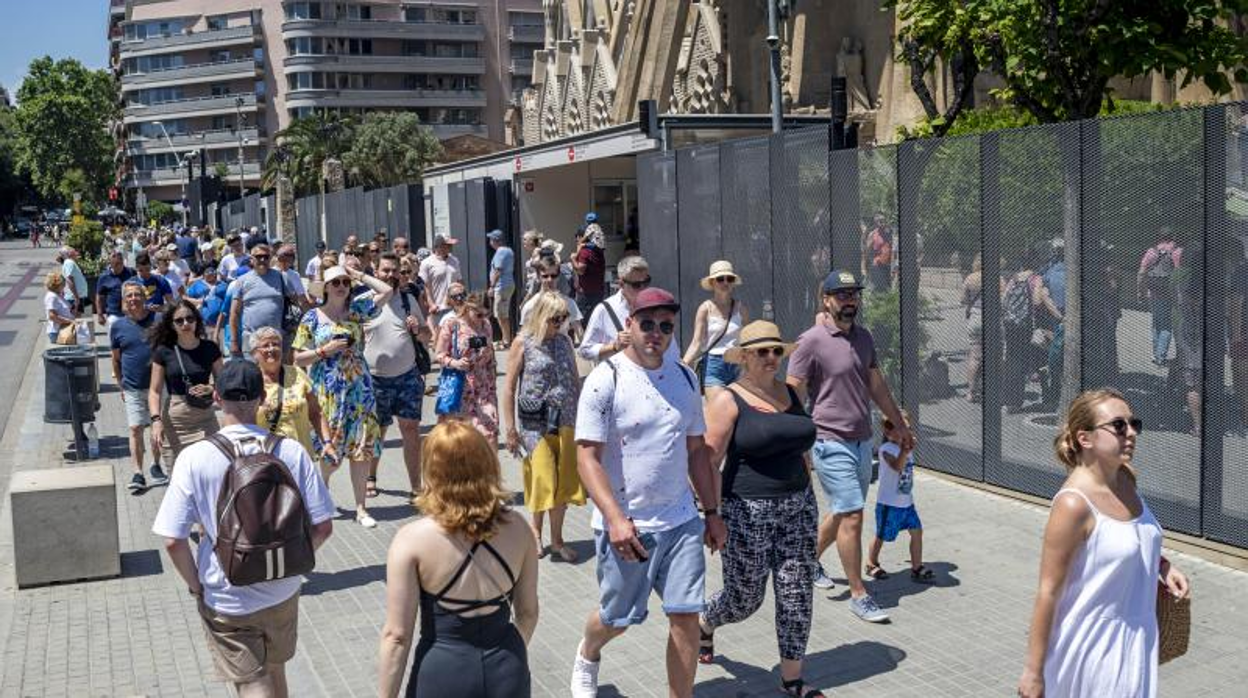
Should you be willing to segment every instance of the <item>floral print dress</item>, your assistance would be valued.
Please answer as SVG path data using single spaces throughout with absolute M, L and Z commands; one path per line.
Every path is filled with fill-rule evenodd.
M 474 427 L 493 443 L 497 442 L 498 432 L 497 385 L 496 360 L 491 344 L 492 337 L 484 330 L 476 327 L 466 319 L 452 314 L 439 331 L 438 356 L 449 356 L 453 353 L 450 346 L 453 337 L 457 338 L 458 356 L 469 361 L 461 407 L 461 414 L 470 420 Z M 480 336 L 485 339 L 485 346 L 480 349 L 470 349 L 471 338 Z
M 371 295 L 366 294 L 351 300 L 345 319 L 332 323 L 317 309 L 309 310 L 303 317 L 292 345 L 296 351 L 314 350 L 329 343 L 337 335 L 348 335 L 353 341 L 353 345 L 336 355 L 320 358 L 307 369 L 328 429 L 328 443 L 323 443 L 313 434 L 314 445 L 324 465 L 337 466 L 343 458 L 361 460 L 380 457 L 382 452 L 379 424 L 377 420 L 375 395 L 369 368 L 363 354 L 363 323 L 375 317 L 381 309 L 374 304 Z

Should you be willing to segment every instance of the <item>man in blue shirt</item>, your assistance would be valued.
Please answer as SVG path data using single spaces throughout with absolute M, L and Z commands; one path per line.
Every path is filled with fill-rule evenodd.
M 141 253 L 136 256 L 136 265 L 137 277 L 145 289 L 147 298 L 146 305 L 151 309 L 157 311 L 163 309 L 167 302 L 173 300 L 174 295 L 173 290 L 168 281 L 161 275 L 152 273 L 152 264 L 148 253 Z
M 95 305 L 98 323 L 107 328 L 111 327 L 115 320 L 123 316 L 122 301 L 122 287 L 125 281 L 135 276 L 135 271 L 125 266 L 123 253 L 115 250 L 110 256 L 109 266 L 99 277 L 97 281 Z
M 208 265 L 203 268 L 201 277 L 192 283 L 185 292 L 186 299 L 199 308 L 205 327 L 214 329 L 221 310 L 222 296 L 217 295 L 216 290 L 220 284 L 216 265 Z
M 504 233 L 498 228 L 487 233 L 487 238 L 494 253 L 490 266 L 489 291 L 493 298 L 492 309 L 502 332 L 502 345 L 495 348 L 504 349 L 511 347 L 512 335 L 512 328 L 510 320 L 511 301 L 516 287 L 514 274 L 515 258 L 513 250 L 503 243 Z
M 143 473 L 144 447 L 144 432 L 154 419 L 160 419 L 161 415 L 151 415 L 148 400 L 151 372 L 151 354 L 147 334 L 158 319 L 158 314 L 150 312 L 146 303 L 146 287 L 136 277 L 126 280 L 122 288 L 124 316 L 116 319 L 109 329 L 113 380 L 120 386 L 129 429 L 129 443 L 135 471 L 127 488 L 134 494 L 141 494 L 148 488 Z M 160 465 L 160 445 L 158 441 L 152 441 L 153 463 L 149 471 L 154 486 L 168 481 Z
M 190 264 L 195 260 L 198 250 L 198 241 L 194 235 L 199 232 L 197 228 L 192 227 L 189 232 L 185 230 L 180 229 L 175 238 L 175 242 L 179 258 Z

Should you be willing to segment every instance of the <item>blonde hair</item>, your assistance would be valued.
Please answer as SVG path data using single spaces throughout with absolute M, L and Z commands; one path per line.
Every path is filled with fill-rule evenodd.
M 500 468 L 496 452 L 482 435 L 468 422 L 452 418 L 436 426 L 424 440 L 422 450 L 422 467 L 423 485 L 416 502 L 419 508 L 450 533 L 460 533 L 474 541 L 486 540 L 495 534 L 503 514 L 507 511 L 506 502 L 509 494 L 502 486 Z
M 567 302 L 558 293 L 551 291 L 545 291 L 535 294 L 532 306 L 526 321 L 521 329 L 522 333 L 539 341 L 545 336 L 545 332 L 549 319 L 561 314 L 568 315 L 568 309 Z
M 1116 389 L 1105 387 L 1083 392 L 1074 399 L 1067 408 L 1065 416 L 1058 433 L 1054 440 L 1054 450 L 1057 458 L 1069 472 L 1080 465 L 1079 455 L 1083 449 L 1078 440 L 1079 433 L 1094 430 L 1097 426 L 1097 408 L 1106 401 L 1119 400 L 1131 407 L 1129 402 L 1123 394 Z M 1132 479 L 1136 480 L 1135 470 L 1129 465 L 1124 466 Z
M 45 278 L 45 288 L 46 290 L 55 292 L 57 288 L 63 287 L 66 282 L 65 278 L 59 271 L 50 271 Z

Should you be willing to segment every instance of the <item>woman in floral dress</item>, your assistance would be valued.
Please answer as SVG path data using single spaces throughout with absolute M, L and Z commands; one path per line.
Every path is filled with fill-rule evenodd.
M 366 528 L 374 528 L 377 522 L 366 511 L 366 482 L 371 462 L 380 457 L 382 449 L 372 381 L 364 355 L 362 323 L 376 316 L 392 295 L 391 285 L 355 270 L 337 266 L 325 271 L 324 304 L 304 314 L 293 343 L 295 364 L 308 370 L 322 414 L 322 433 L 327 435 L 326 442 L 315 444 L 319 450 L 321 467 L 326 482 L 344 458 L 349 459 L 351 477 L 356 506 L 356 521 Z M 353 282 L 365 284 L 372 292 L 350 298 Z
M 456 281 L 448 290 L 448 295 L 458 300 L 452 304 L 456 311 L 444 320 L 438 333 L 437 359 L 442 366 L 464 371 L 466 378 L 459 414 L 441 417 L 461 416 L 469 420 L 491 444 L 497 447 L 498 429 L 496 358 L 492 347 L 492 328 L 480 293 L 464 294 L 464 287 Z M 451 340 L 455 340 L 454 351 Z

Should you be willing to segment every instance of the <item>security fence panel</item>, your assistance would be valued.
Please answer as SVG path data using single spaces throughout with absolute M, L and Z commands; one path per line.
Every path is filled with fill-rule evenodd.
M 732 263 L 742 283 L 735 289 L 734 296 L 748 308 L 750 319 L 774 320 L 770 178 L 769 174 L 769 142 L 767 136 L 721 143 L 720 148 L 720 169 L 722 258 Z
M 829 213 L 828 150 L 828 134 L 826 128 L 819 127 L 786 132 L 770 137 L 770 164 L 772 204 L 774 303 L 776 322 L 786 337 L 795 337 L 810 327 L 820 307 L 820 285 L 831 269 L 831 242 Z
M 296 228 L 298 235 L 301 259 L 306 263 L 306 255 L 313 253 L 315 249 L 315 243 L 321 239 L 320 221 L 320 195 L 314 195 L 296 199 Z
M 682 232 L 680 256 L 680 286 L 672 290 L 682 303 L 680 343 L 682 352 L 692 339 L 694 331 L 693 326 L 697 307 L 711 295 L 700 287 L 700 280 L 706 276 L 711 263 L 723 257 L 720 230 L 720 169 L 718 145 L 705 145 L 681 149 L 677 154 L 677 169 L 678 225 Z
M 639 199 L 639 214 L 641 253 L 650 265 L 650 273 L 654 284 L 664 288 L 676 289 L 680 287 L 679 257 L 682 252 L 678 245 L 677 184 L 677 165 L 675 152 L 644 154 L 637 158 L 637 180 Z
M 1205 111 L 1205 196 L 1207 253 L 1206 258 L 1206 296 L 1205 393 L 1205 456 L 1203 466 L 1203 533 L 1210 538 L 1241 547 L 1248 547 L 1248 470 L 1241 466 L 1248 461 L 1248 244 L 1248 138 L 1248 105 L 1240 103 L 1210 108 Z M 1213 341 L 1225 326 L 1225 344 Z
M 903 355 L 910 361 L 905 367 L 905 402 L 913 409 L 920 442 L 915 458 L 925 466 L 976 480 L 983 480 L 983 425 L 977 381 L 982 344 L 982 275 L 975 272 L 981 245 L 979 138 L 965 137 L 926 141 L 900 149 L 899 178 L 907 197 L 902 199 L 901 233 L 894 233 L 885 205 L 872 211 L 861 245 L 867 281 L 865 323 L 875 335 L 880 366 L 895 391 L 899 387 L 898 370 Z M 913 309 L 901 307 L 902 287 L 915 290 Z M 911 352 L 898 351 L 903 342 Z
M 482 178 L 467 182 L 466 196 L 467 216 L 467 226 L 459 237 L 461 241 L 460 250 L 461 273 L 471 291 L 485 291 L 488 283 L 488 268 L 491 252 L 485 240 L 486 224 L 486 181 Z
M 327 233 L 333 248 L 341 249 L 348 235 L 355 231 L 353 216 L 349 216 L 349 194 L 348 190 L 336 191 L 324 194 L 324 209 Z
M 452 236 L 462 240 L 468 228 L 466 201 L 466 182 L 453 182 L 447 185 L 447 197 L 449 228 L 449 232 Z M 464 265 L 471 261 L 464 259 L 466 255 L 466 247 L 462 247 L 455 253 L 461 264 L 461 274 L 466 279 L 467 269 Z
M 261 208 L 262 224 L 272 237 L 276 239 L 280 233 L 276 224 L 277 214 L 277 208 L 276 197 L 272 195 L 262 197 L 261 202 Z
M 1149 426 L 1135 453 L 1140 487 L 1160 521 L 1169 529 L 1198 534 L 1200 530 L 1201 411 L 1204 362 L 1204 259 L 1203 122 L 1201 110 L 1178 110 L 1168 112 L 1083 122 L 1083 146 L 1086 192 L 1084 250 L 1104 244 L 1105 250 L 1088 258 L 1096 266 L 1084 266 L 1084 278 L 1099 280 L 1088 284 L 1083 299 L 1084 337 L 1115 336 L 1117 351 L 1086 351 L 1083 357 L 1086 374 L 1112 378 L 1108 383 L 1127 393 L 1134 411 Z M 1226 336 L 1221 332 L 1208 339 L 1223 347 Z M 1097 364 L 1116 359 L 1117 366 Z

